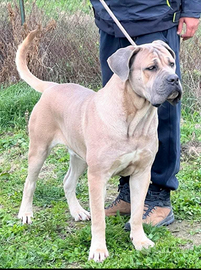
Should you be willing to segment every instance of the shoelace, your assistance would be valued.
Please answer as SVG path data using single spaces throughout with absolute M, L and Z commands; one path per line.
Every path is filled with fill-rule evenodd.
M 120 198 L 119 200 L 119 195 L 110 205 L 105 208 L 106 209 L 113 208 L 113 206 L 117 205 L 118 202 L 119 204 Z
M 159 192 L 153 191 L 148 191 L 145 201 L 145 207 L 143 215 L 143 219 L 144 219 L 152 213 L 153 213 L 153 210 L 156 210 L 157 206 L 162 207 L 166 206 L 170 206 L 171 204 L 170 205 L 169 193 L 164 191 L 157 191 Z
M 150 213 L 153 213 L 153 210 L 156 210 L 156 206 L 145 204 L 143 215 L 143 219 L 144 219 L 148 216 L 150 216 Z
M 126 201 L 126 202 L 130 203 L 130 194 L 129 185 L 130 184 L 126 183 L 123 185 L 119 184 L 118 186 L 118 190 L 119 194 L 117 198 L 120 200 Z
M 157 207 L 157 206 L 162 207 L 167 206 L 171 206 L 169 193 L 165 190 L 156 191 L 148 190 L 148 192 L 145 201 L 145 207 L 144 211 L 143 216 L 144 219 L 152 213 Z M 130 203 L 130 196 L 129 183 L 128 185 L 127 183 L 123 185 L 119 184 L 118 186 L 118 190 L 119 194 L 115 200 L 107 207 L 105 208 L 107 209 L 111 208 L 116 205 L 122 200 L 127 202 Z
M 122 200 L 125 201 L 125 197 L 126 198 L 128 199 L 129 197 L 129 204 L 130 202 L 130 193 L 128 184 L 124 184 L 124 185 L 119 184 L 118 186 L 118 190 L 119 194 L 115 200 L 108 206 L 105 208 L 107 209 L 111 208 L 119 203 L 121 199 Z

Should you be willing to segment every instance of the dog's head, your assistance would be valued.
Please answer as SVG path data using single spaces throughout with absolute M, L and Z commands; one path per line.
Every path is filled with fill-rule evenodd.
M 175 61 L 175 54 L 169 46 L 164 42 L 159 40 L 151 43 L 146 44 L 139 46 L 130 46 L 117 50 L 113 55 L 108 58 L 108 63 L 111 69 L 115 74 L 119 76 L 121 80 L 125 82 L 125 81 L 129 80 L 131 85 L 133 89 L 138 95 L 143 97 L 147 99 L 152 105 L 158 107 L 167 100 L 173 105 L 177 104 L 181 98 L 182 89 L 180 81 L 178 77 L 175 72 L 176 68 Z

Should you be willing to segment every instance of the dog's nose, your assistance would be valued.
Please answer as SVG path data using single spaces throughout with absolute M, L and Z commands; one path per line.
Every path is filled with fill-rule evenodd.
M 179 80 L 179 78 L 176 74 L 172 74 L 170 75 L 166 78 L 167 82 L 173 85 L 176 84 L 178 84 Z

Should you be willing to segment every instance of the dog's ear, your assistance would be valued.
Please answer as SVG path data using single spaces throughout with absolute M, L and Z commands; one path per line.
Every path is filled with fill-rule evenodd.
M 115 74 L 119 76 L 121 80 L 125 82 L 128 78 L 129 77 L 130 65 L 130 61 L 133 55 L 137 53 L 140 49 L 139 47 L 129 46 L 127 47 L 118 49 L 118 50 L 109 57 L 107 61 L 110 68 Z
M 169 46 L 168 44 L 161 40 L 157 40 L 152 42 L 155 43 L 157 45 L 161 45 L 167 49 L 175 60 L 176 58 L 176 56 L 174 52 Z

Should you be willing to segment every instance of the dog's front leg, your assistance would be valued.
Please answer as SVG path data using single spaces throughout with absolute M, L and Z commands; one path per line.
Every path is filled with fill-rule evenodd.
M 131 216 L 130 220 L 131 230 L 130 237 L 134 246 L 136 250 L 140 250 L 143 248 L 147 248 L 151 246 L 154 246 L 154 243 L 149 239 L 147 237 L 143 229 L 142 220 L 144 204 L 145 197 L 147 192 L 150 181 L 150 168 L 134 176 L 132 175 L 130 178 L 130 185 L 131 207 Z
M 109 254 L 106 246 L 105 233 L 105 216 L 104 205 L 106 186 L 106 180 L 102 175 L 90 172 L 90 169 L 88 169 L 89 192 L 90 205 L 91 219 L 91 229 L 92 237 L 90 250 L 89 255 L 89 260 L 92 259 L 97 262 L 102 262 L 105 258 L 109 256 Z

